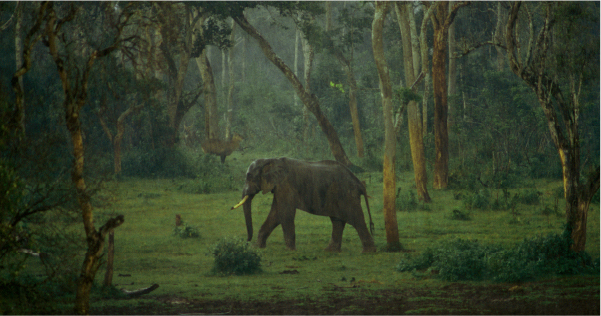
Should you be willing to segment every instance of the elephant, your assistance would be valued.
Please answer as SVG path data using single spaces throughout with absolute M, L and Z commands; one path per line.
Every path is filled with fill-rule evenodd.
M 266 247 L 266 240 L 275 228 L 281 224 L 283 231 L 285 244 L 288 249 L 295 250 L 295 220 L 296 208 L 315 215 L 329 216 L 333 225 L 331 240 L 325 250 L 332 252 L 340 252 L 343 232 L 346 222 L 356 229 L 363 247 L 362 252 L 376 252 L 374 240 L 367 227 L 361 205 L 361 195 L 365 196 L 365 201 L 369 216 L 371 230 L 373 233 L 373 224 L 369 207 L 366 187 L 347 167 L 338 162 L 330 160 L 310 162 L 283 157 L 281 158 L 258 159 L 251 163 L 247 171 L 245 184 L 242 193 L 242 201 L 231 209 L 237 208 L 242 204 L 246 223 L 248 241 L 252 241 L 253 231 L 251 210 L 252 200 L 260 190 L 264 194 L 270 192 L 274 194 L 270 212 L 260 229 L 257 238 L 256 245 L 260 248 Z

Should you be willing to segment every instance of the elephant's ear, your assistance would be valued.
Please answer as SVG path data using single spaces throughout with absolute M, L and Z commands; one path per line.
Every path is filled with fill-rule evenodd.
M 261 187 L 262 193 L 265 194 L 272 191 L 278 183 L 279 184 L 286 176 L 286 171 L 285 167 L 281 161 L 277 159 L 269 162 L 262 168 Z

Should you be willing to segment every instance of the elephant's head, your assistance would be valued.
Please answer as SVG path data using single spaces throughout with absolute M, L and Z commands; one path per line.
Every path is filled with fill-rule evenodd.
M 242 199 L 233 209 L 243 205 L 243 209 L 247 228 L 248 240 L 249 242 L 252 238 L 253 232 L 251 209 L 252 200 L 256 194 L 262 191 L 263 194 L 273 191 L 278 184 L 286 177 L 287 170 L 284 159 L 283 157 L 278 159 L 259 159 L 252 162 L 247 171 L 245 185 L 242 192 Z

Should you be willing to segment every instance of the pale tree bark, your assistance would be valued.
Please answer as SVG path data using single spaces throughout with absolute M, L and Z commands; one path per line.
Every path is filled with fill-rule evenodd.
M 46 24 L 44 32 L 51 57 L 56 65 L 65 98 L 63 105 L 65 112 L 66 125 L 71 137 L 71 141 L 73 148 L 74 163 L 72 169 L 72 181 L 76 191 L 77 200 L 80 208 L 88 247 L 77 283 L 76 295 L 74 307 L 74 312 L 78 314 L 89 314 L 89 297 L 94 278 L 99 267 L 106 235 L 124 222 L 124 216 L 120 215 L 108 220 L 98 231 L 94 226 L 93 210 L 84 177 L 84 149 L 80 117 L 80 112 L 86 101 L 89 76 L 96 59 L 106 56 L 118 48 L 121 42 L 121 33 L 133 11 L 123 9 L 123 16 L 119 18 L 120 24 L 110 46 L 100 50 L 91 50 L 86 62 L 81 71 L 69 68 L 59 53 L 59 46 L 65 46 L 64 39 L 61 35 L 61 30 L 65 23 L 72 21 L 79 10 L 73 5 L 65 17 L 58 19 L 51 2 L 47 7 L 43 6 L 41 10 L 45 10 Z
M 456 3 L 449 9 L 449 2 L 437 2 L 435 12 L 431 15 L 431 19 L 434 31 L 432 67 L 432 75 L 434 99 L 434 121 L 435 143 L 436 151 L 435 158 L 433 187 L 436 189 L 443 189 L 447 187 L 448 183 L 448 176 L 449 172 L 448 167 L 449 156 L 448 149 L 448 123 L 447 125 L 448 113 L 446 67 L 448 33 L 448 29 L 457 14 L 458 9 L 468 4 L 467 2 L 460 2 Z
M 294 61 L 293 65 L 294 69 L 294 73 L 297 77 L 299 74 L 298 69 L 299 51 L 300 32 L 300 28 L 296 28 L 295 34 L 294 55 Z M 294 108 L 297 108 L 299 99 L 295 92 L 293 92 Z
M 540 105 L 544 112 L 551 137 L 557 149 L 561 162 L 566 206 L 567 228 L 571 235 L 573 242 L 571 249 L 576 252 L 585 251 L 587 218 L 590 202 L 594 194 L 599 190 L 600 182 L 600 170 L 598 165 L 590 172 L 585 183 L 581 183 L 580 140 L 578 126 L 580 90 L 583 83 L 582 73 L 571 73 L 567 75 L 568 98 L 564 98 L 565 86 L 559 85 L 557 75 L 548 72 L 552 64 L 547 59 L 553 54 L 551 50 L 556 20 L 554 9 L 561 3 L 545 3 L 542 9 L 541 16 L 543 24 L 535 40 L 532 22 L 529 23 L 530 35 L 526 59 L 520 58 L 518 48 L 517 22 L 522 2 L 516 2 L 511 4 L 505 32 L 507 60 L 512 71 L 526 83 L 536 94 Z M 561 113 L 562 119 L 558 118 L 557 110 Z M 583 64 L 581 71 L 587 66 Z
M 334 47 L 333 48 L 333 54 L 341 64 L 344 71 L 347 77 L 347 81 L 349 85 L 349 108 L 351 116 L 353 128 L 355 142 L 357 149 L 357 156 L 360 158 L 364 157 L 364 148 L 357 106 L 356 90 L 358 90 L 357 83 L 352 65 L 353 61 L 353 54 L 354 48 L 351 42 L 350 53 L 350 57 L 346 58 L 340 50 Z M 332 26 L 331 15 L 332 17 L 331 9 L 331 2 L 326 2 L 326 32 L 331 31 Z
M 243 14 L 233 17 L 237 24 L 247 33 L 256 40 L 265 55 L 284 75 L 292 85 L 297 94 L 305 106 L 312 112 L 326 137 L 331 151 L 335 159 L 339 162 L 347 166 L 353 165 L 348 158 L 341 144 L 337 133 L 327 118 L 321 110 L 318 98 L 313 94 L 307 92 L 298 78 L 283 60 L 276 55 L 271 46 L 265 39 L 247 20 L 245 16 Z
M 227 104 L 225 136 L 226 141 L 231 140 L 232 134 L 231 129 L 232 125 L 234 102 L 235 73 L 234 70 L 234 58 L 235 36 L 235 23 L 232 19 L 231 26 L 232 30 L 230 36 L 230 42 L 232 45 L 228 51 L 228 78 L 229 84 L 227 98 Z
M 426 162 L 423 139 L 422 124 L 418 107 L 416 101 L 410 101 L 407 106 L 407 113 L 409 132 L 411 152 L 413 163 L 417 194 L 419 199 L 425 202 L 432 202 L 428 193 L 427 186 Z M 409 15 L 413 15 L 412 2 L 405 3 L 395 2 L 395 10 L 398 18 L 401 35 L 403 53 L 405 81 L 408 89 L 415 82 L 417 74 L 415 70 L 420 64 L 419 60 L 414 60 L 412 45 L 413 40 L 411 35 Z
M 396 137 L 393 122 L 392 97 L 392 87 L 389 74 L 389 70 L 385 59 L 383 45 L 383 26 L 388 11 L 389 3 L 385 1 L 376 1 L 375 8 L 374 19 L 372 23 L 372 46 L 375 62 L 379 77 L 379 83 L 381 94 L 383 109 L 383 115 L 385 130 L 384 159 L 383 164 L 383 207 L 387 245 L 387 248 L 391 251 L 402 249 L 399 238 L 398 227 L 395 204 L 396 196 L 396 178 L 395 169 Z
M 304 89 L 306 93 L 311 93 L 310 80 L 314 57 L 314 49 L 307 39 L 305 34 L 300 30 L 300 38 L 303 54 L 304 66 Z M 303 140 L 306 142 L 309 138 L 310 131 L 311 127 L 310 121 L 309 110 L 307 106 L 303 106 L 303 119 L 305 124 L 304 129 L 303 136 Z

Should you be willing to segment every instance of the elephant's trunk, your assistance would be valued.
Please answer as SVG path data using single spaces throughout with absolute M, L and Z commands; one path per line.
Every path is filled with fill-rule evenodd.
M 247 230 L 247 234 L 248 236 L 247 241 L 252 241 L 253 231 L 252 217 L 251 210 L 252 200 L 254 197 L 254 195 L 248 195 L 248 199 L 244 202 L 243 207 L 243 211 L 244 213 Z

